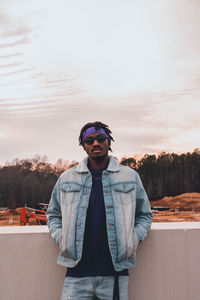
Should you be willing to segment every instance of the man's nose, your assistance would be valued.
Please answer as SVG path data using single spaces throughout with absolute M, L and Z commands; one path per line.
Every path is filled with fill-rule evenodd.
M 95 139 L 93 145 L 96 146 L 94 145 L 99 145 L 99 142 Z

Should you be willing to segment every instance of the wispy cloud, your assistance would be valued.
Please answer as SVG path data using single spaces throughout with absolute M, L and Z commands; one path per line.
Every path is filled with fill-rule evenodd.
M 15 46 L 28 43 L 29 41 L 30 40 L 26 37 L 19 39 L 15 41 L 7 43 L 2 43 L 0 44 L 0 48 L 6 48 Z

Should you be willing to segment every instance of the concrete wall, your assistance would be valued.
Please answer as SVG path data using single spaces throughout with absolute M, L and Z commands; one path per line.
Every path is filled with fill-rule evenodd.
M 129 300 L 200 300 L 200 223 L 154 223 L 150 232 L 146 240 L 139 246 L 137 255 L 138 261 L 138 265 L 130 270 L 129 295 Z M 58 252 L 58 247 L 50 237 L 46 226 L 27 226 L 23 227 L 0 227 L 0 300 L 59 300 L 65 273 L 65 268 L 56 264 Z

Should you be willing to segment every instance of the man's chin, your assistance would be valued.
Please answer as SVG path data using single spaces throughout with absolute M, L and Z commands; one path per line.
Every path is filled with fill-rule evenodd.
M 95 155 L 91 157 L 91 159 L 97 162 L 103 162 L 101 161 L 106 160 L 104 159 L 108 156 L 106 155 L 101 155 L 97 156 L 99 155 Z

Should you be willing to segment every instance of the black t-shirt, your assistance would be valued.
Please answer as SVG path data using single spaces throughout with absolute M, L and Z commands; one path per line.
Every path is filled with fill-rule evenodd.
M 104 201 L 102 185 L 102 173 L 104 169 L 100 169 L 96 170 L 90 170 L 92 175 L 93 181 L 89 202 L 89 204 L 87 212 L 85 229 L 83 247 L 82 258 L 80 262 L 73 268 L 68 268 L 67 271 L 66 276 L 76 277 L 103 276 L 128 275 L 128 270 L 117 272 L 114 269 L 111 256 L 109 249 L 106 226 L 106 218 Z

